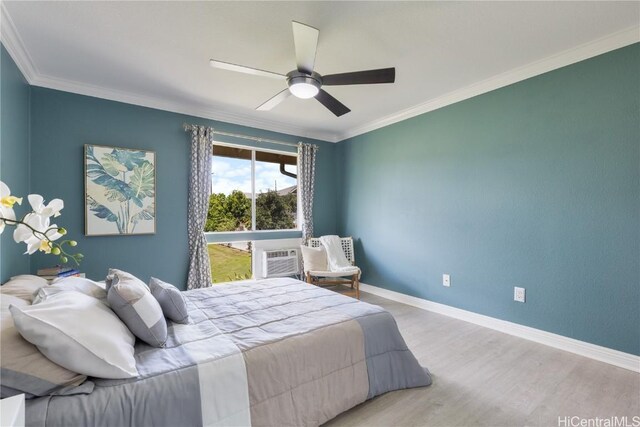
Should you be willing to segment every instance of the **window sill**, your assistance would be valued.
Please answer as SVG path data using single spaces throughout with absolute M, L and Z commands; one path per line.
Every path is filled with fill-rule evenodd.
M 261 231 L 219 232 L 206 232 L 205 235 L 208 243 L 222 243 L 240 241 L 264 240 L 277 239 L 298 238 L 302 237 L 302 230 L 263 230 Z

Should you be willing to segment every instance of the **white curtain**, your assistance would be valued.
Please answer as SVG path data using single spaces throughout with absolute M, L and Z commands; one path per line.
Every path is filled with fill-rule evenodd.
M 211 186 L 211 164 L 213 128 L 193 125 L 190 127 L 191 135 L 190 176 L 188 196 L 188 216 L 187 220 L 189 245 L 189 266 L 187 288 L 192 289 L 211 286 L 211 270 L 206 237 L 204 233 L 204 229 L 207 216 Z
M 300 143 L 298 147 L 298 159 L 299 163 L 298 178 L 300 182 L 302 215 L 302 240 L 305 245 L 308 243 L 309 238 L 313 237 L 313 202 L 314 194 L 315 164 L 317 151 L 318 147 L 312 144 L 308 144 Z

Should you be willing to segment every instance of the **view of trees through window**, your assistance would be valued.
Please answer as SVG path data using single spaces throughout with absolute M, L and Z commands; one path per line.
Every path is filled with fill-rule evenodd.
M 210 197 L 208 215 L 204 231 L 214 232 L 297 229 L 297 158 L 293 156 L 259 151 L 255 151 L 255 161 L 252 161 L 252 150 L 219 146 L 215 146 L 212 158 L 212 193 Z M 255 190 L 255 211 L 251 205 Z M 255 169 L 255 180 L 252 180 L 252 169 Z M 253 220 L 255 214 L 255 229 Z
M 297 156 L 280 153 L 260 151 L 215 144 L 212 157 L 211 193 L 205 231 L 210 232 L 232 232 L 274 230 L 288 230 L 297 228 Z M 246 279 L 251 277 L 251 242 L 209 244 L 213 282 L 219 282 Z

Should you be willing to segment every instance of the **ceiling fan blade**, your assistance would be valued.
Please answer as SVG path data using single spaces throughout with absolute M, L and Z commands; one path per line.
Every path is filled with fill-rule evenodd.
M 255 109 L 261 111 L 266 111 L 270 110 L 276 106 L 289 97 L 291 93 L 288 88 L 287 88 L 277 94 Z
M 295 47 L 296 61 L 298 71 L 310 74 L 314 69 L 315 60 L 319 34 L 319 30 L 304 24 L 292 21 L 294 42 Z
M 216 60 L 210 59 L 210 66 L 216 68 L 239 72 L 254 75 L 267 77 L 285 80 L 286 76 L 281 74 L 272 72 L 249 67 L 234 64 Z
M 379 69 L 345 73 L 322 76 L 322 81 L 323 85 L 345 85 L 366 84 L 389 83 L 395 83 L 395 68 L 386 68 L 384 69 Z
M 339 117 L 351 111 L 351 110 L 331 95 L 322 89 L 321 88 L 315 98 L 335 115 Z

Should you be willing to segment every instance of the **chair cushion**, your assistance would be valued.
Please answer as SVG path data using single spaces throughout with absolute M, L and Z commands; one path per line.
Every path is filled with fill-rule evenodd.
M 322 247 L 314 248 L 302 245 L 301 250 L 303 259 L 304 271 L 306 272 L 311 270 L 318 271 L 328 271 L 327 259 L 326 250 Z
M 360 276 L 360 270 L 357 266 L 349 269 L 345 269 L 337 272 L 325 271 L 310 270 L 306 272 L 313 276 L 322 277 L 343 277 L 356 275 Z

